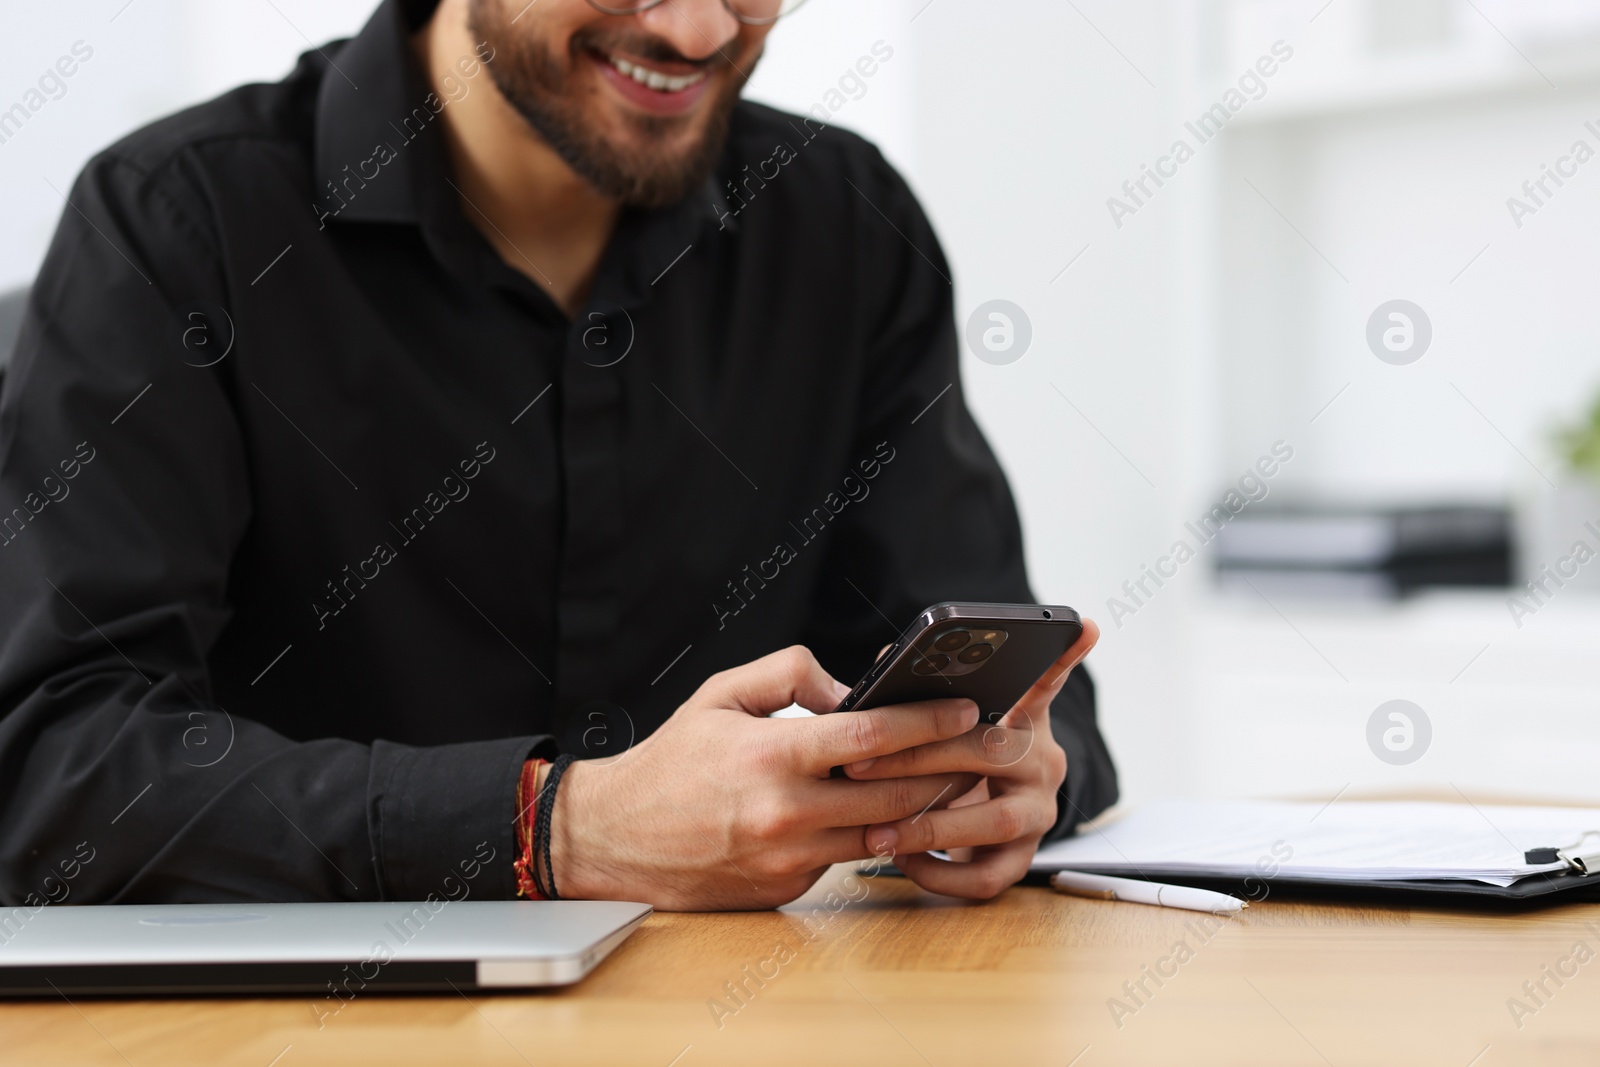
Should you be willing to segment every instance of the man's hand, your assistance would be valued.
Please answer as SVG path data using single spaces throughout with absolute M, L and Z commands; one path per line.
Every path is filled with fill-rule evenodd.
M 1066 757 L 1050 730 L 1049 707 L 1070 673 L 1097 643 L 1100 629 L 1087 618 L 1080 638 L 997 724 L 897 753 L 846 765 L 848 777 L 863 782 L 895 780 L 907 775 L 917 782 L 964 771 L 985 778 L 968 802 L 867 828 L 866 843 L 875 855 L 893 854 L 896 866 L 921 887 L 941 894 L 990 899 L 1023 877 L 1042 836 L 1057 819 L 1056 793 L 1066 777 Z M 970 862 L 948 862 L 925 854 L 931 850 L 970 849 Z
M 850 689 L 827 675 L 808 650 L 795 646 L 710 677 L 660 729 L 616 761 L 572 764 L 559 786 L 552 821 L 551 858 L 562 897 L 635 900 L 673 911 L 766 908 L 789 902 L 809 888 L 831 864 L 870 857 L 863 829 L 870 824 L 901 824 L 939 800 L 966 794 L 989 768 L 902 772 L 873 781 L 829 779 L 830 768 L 912 749 L 925 753 L 972 730 L 979 716 L 971 700 L 942 700 L 827 716 Z M 819 714 L 814 718 L 771 719 L 766 716 L 793 703 Z

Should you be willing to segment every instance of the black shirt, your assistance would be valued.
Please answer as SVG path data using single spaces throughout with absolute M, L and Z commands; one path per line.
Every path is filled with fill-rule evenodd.
M 873 147 L 848 133 L 744 102 L 718 171 L 704 191 L 667 210 L 623 212 L 584 310 L 570 320 L 541 288 L 502 261 L 459 206 L 437 116 L 450 102 L 430 94 L 406 39 L 430 6 L 387 0 L 356 39 L 307 53 L 283 83 L 246 86 L 139 131 L 92 160 L 75 185 L 34 290 L 0 410 L 0 901 L 13 906 L 66 886 L 73 901 L 422 899 L 471 866 L 478 896 L 511 896 L 516 775 L 530 753 L 611 756 L 652 731 L 710 674 L 798 641 L 849 683 L 924 605 L 947 599 L 1029 601 L 1018 519 L 1002 472 L 962 402 L 948 265 L 911 193 Z M 1094 724 L 1092 684 L 1080 669 L 1052 709 L 1070 764 L 1062 828 L 1099 812 L 1116 798 L 1114 770 Z M 466 91 L 495 91 L 480 69 Z

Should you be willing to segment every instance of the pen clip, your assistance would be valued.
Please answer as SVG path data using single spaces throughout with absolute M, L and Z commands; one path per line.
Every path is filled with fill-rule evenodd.
M 1600 870 L 1600 841 L 1585 847 L 1585 843 L 1592 838 L 1600 838 L 1600 831 L 1588 830 L 1574 843 L 1558 850 L 1558 856 L 1573 869 L 1586 876 Z

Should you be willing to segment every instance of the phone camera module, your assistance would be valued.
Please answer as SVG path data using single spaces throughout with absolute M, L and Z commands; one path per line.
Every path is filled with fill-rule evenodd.
M 996 653 L 1010 636 L 1004 628 L 992 626 L 986 627 L 954 624 L 935 633 L 930 639 L 924 638 L 920 640 L 910 667 L 911 673 L 924 677 L 936 676 L 947 679 L 977 671 Z
M 994 646 L 987 643 L 976 643 L 962 649 L 958 654 L 957 659 L 963 663 L 973 664 L 980 663 L 988 659 L 994 653 Z

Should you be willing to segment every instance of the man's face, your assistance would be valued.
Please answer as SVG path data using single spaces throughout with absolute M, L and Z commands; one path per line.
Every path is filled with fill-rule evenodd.
M 746 26 L 733 18 L 719 0 L 669 0 L 639 15 L 604 15 L 582 0 L 470 0 L 469 25 L 475 39 L 493 48 L 489 71 L 503 96 L 577 173 L 602 193 L 627 205 L 658 206 L 681 200 L 705 181 L 722 150 L 731 110 L 762 49 L 768 27 Z M 622 6 L 625 0 L 608 0 L 607 6 Z

